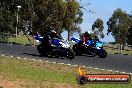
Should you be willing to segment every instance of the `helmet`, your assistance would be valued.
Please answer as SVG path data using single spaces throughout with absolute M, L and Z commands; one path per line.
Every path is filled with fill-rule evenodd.
M 55 30 L 51 30 L 52 33 L 56 34 L 56 31 Z
M 92 32 L 88 31 L 89 34 L 92 34 L 90 33 Z
M 87 35 L 90 35 L 92 33 L 89 31 L 84 33 Z

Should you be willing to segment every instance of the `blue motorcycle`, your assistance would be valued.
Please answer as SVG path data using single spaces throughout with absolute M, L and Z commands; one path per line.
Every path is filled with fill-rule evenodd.
M 107 56 L 107 52 L 106 51 L 103 47 L 103 43 L 101 41 L 89 40 L 85 43 L 87 44 L 83 44 L 81 40 L 81 39 L 72 38 L 71 40 L 72 40 L 74 44 L 73 47 L 73 51 L 74 51 L 76 55 L 80 55 L 84 54 L 97 56 L 97 55 L 101 58 L 105 58 Z
M 48 39 L 47 38 L 39 37 L 41 36 L 37 36 L 35 37 L 36 41 L 40 42 L 40 43 L 37 47 L 38 52 L 42 55 L 49 56 L 54 57 L 52 56 L 57 57 L 66 57 L 68 59 L 74 59 L 75 56 L 73 52 L 70 48 L 70 45 L 68 41 L 61 39 L 55 38 L 51 40 L 51 44 L 49 45 L 45 44 L 46 41 L 47 43 Z

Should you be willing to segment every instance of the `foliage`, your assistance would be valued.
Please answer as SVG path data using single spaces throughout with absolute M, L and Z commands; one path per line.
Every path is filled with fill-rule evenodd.
M 64 19 L 64 26 L 65 28 L 68 32 L 68 40 L 70 40 L 70 35 L 75 31 L 79 32 L 80 34 L 80 28 L 78 24 L 81 24 L 82 22 L 82 18 L 83 14 L 81 10 L 78 2 L 75 1 L 77 0 L 68 0 L 66 4 L 66 13 Z
M 98 35 L 102 38 L 104 38 L 103 30 L 104 28 L 102 19 L 100 19 L 98 18 L 94 23 L 92 26 L 92 31 L 94 31 L 94 34 L 98 36 Z
M 132 45 L 132 26 L 128 29 L 128 33 L 126 37 L 127 37 L 126 42 L 130 45 Z
M 10 32 L 15 33 L 15 27 L 18 26 L 19 27 L 19 31 L 23 29 L 23 26 L 28 26 L 23 23 L 25 22 L 29 22 L 29 30 L 32 31 L 33 34 L 39 33 L 43 35 L 52 29 L 56 30 L 59 34 L 64 30 L 66 30 L 71 33 L 74 31 L 76 31 L 80 32 L 80 28 L 78 24 L 81 24 L 82 22 L 82 18 L 83 14 L 80 9 L 79 3 L 75 0 L 66 0 L 68 1 L 60 0 L 0 0 L 0 30 L 5 30 Z M 19 24 L 17 25 L 16 20 L 16 16 L 18 12 L 19 16 Z M 22 7 L 18 10 L 17 5 L 18 7 L 18 5 Z
M 132 20 L 126 12 L 121 10 L 122 9 L 119 9 L 115 10 L 112 16 L 111 18 L 110 16 L 108 23 L 107 21 L 108 28 L 109 29 L 107 30 L 109 34 L 111 32 L 114 37 L 116 41 L 116 43 L 118 43 L 122 44 L 126 43 L 126 39 L 128 39 L 126 37 L 128 33 L 128 29 L 131 25 L 132 24 Z
M 21 30 L 23 25 L 19 25 L 22 24 L 22 23 L 21 21 L 26 19 L 24 18 L 28 18 L 31 19 L 29 16 L 29 12 L 31 17 L 31 15 L 32 15 L 30 10 L 32 5 L 32 1 L 34 0 L 20 0 L 22 1 L 18 0 L 1 0 L 0 3 L 0 16 L 1 14 L 0 21 L 1 31 L 7 31 L 15 34 L 15 28 L 16 26 L 21 27 Z M 19 24 L 17 25 L 16 20 L 16 16 L 18 12 L 19 16 L 19 22 L 18 22 Z M 21 6 L 23 8 L 18 9 L 17 6 Z

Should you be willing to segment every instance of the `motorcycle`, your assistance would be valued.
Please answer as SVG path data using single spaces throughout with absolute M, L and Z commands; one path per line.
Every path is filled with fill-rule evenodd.
M 74 44 L 73 47 L 74 48 L 72 48 L 76 55 L 80 55 L 84 54 L 97 56 L 97 55 L 101 58 L 105 58 L 107 56 L 107 52 L 106 51 L 103 47 L 103 43 L 100 41 L 89 40 L 85 43 L 87 44 L 82 44 L 82 43 L 81 39 L 72 38 L 71 40 L 72 40 Z
M 40 54 L 45 56 L 49 56 L 53 57 L 54 56 L 58 58 L 59 57 L 66 57 L 68 59 L 72 59 L 70 60 L 74 59 L 75 56 L 73 52 L 70 48 L 70 46 L 69 42 L 61 39 L 55 38 L 51 40 L 51 45 L 46 45 L 42 43 L 45 42 L 44 38 L 37 36 L 34 38 L 39 42 L 41 43 L 37 46 L 37 49 L 39 53 Z

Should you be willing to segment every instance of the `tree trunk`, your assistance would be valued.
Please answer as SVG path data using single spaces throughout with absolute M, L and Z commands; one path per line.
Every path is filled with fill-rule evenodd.
M 68 41 L 70 41 L 70 31 L 68 31 Z
M 28 36 L 27 34 L 26 36 L 31 45 L 33 45 L 32 41 Z
M 126 49 L 125 48 L 125 43 L 123 43 L 122 46 L 122 50 Z

